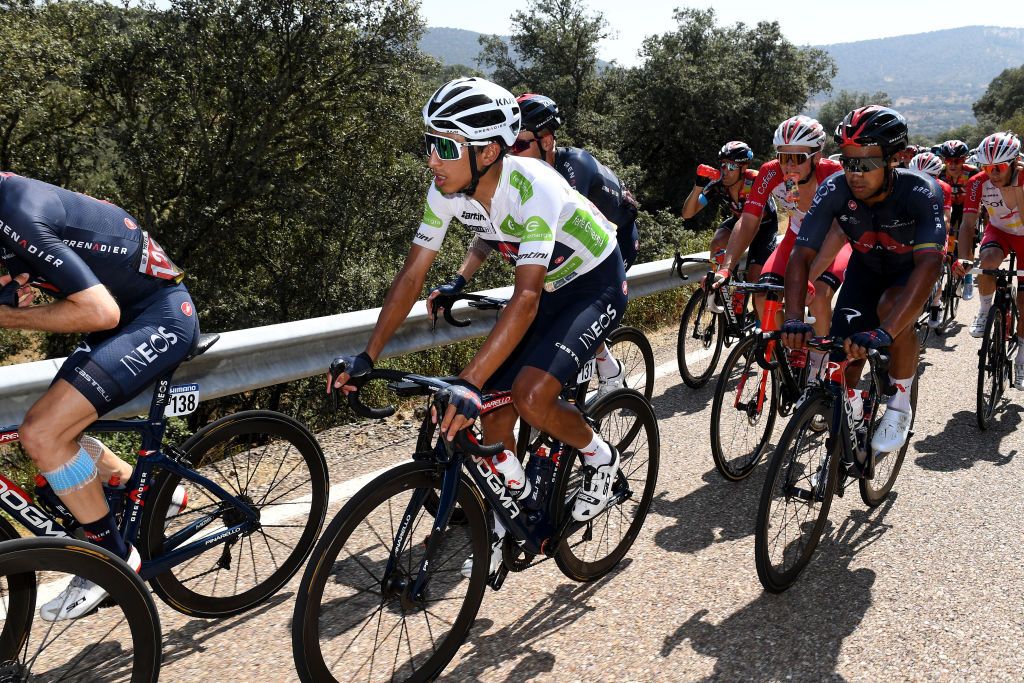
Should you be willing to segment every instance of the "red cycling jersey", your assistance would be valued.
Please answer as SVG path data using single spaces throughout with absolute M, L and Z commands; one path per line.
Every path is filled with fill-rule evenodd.
M 969 164 L 964 164 L 959 174 L 954 177 L 950 175 L 948 167 L 940 174 L 939 179 L 946 182 L 951 186 L 953 195 L 953 205 L 963 205 L 965 200 L 967 184 L 971 177 L 979 172 L 979 169 Z
M 798 234 L 805 212 L 799 210 L 797 202 L 787 197 L 783 174 L 780 162 L 776 159 L 764 163 L 758 172 L 757 179 L 743 207 L 743 213 L 748 213 L 760 218 L 770 195 L 774 195 L 777 203 L 789 212 L 789 230 Z M 827 159 L 822 159 L 817 162 L 814 175 L 818 185 L 830 176 L 843 170 L 838 162 Z
M 936 177 L 936 181 L 943 190 L 944 200 L 943 208 L 946 209 L 952 207 L 953 190 L 950 184 Z

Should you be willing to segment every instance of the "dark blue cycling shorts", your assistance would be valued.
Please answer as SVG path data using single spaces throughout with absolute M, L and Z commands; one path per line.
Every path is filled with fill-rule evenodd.
M 593 356 L 608 334 L 620 324 L 627 302 L 627 287 L 622 257 L 617 251 L 610 255 L 595 269 L 555 291 L 542 293 L 536 315 L 519 345 L 485 384 L 484 389 L 491 392 L 509 390 L 520 371 L 527 366 L 537 368 L 555 377 L 564 385 L 573 379 Z
M 162 375 L 177 366 L 194 348 L 199 336 L 199 322 L 192 300 L 186 288 L 180 284 L 160 289 L 133 306 L 121 309 L 121 322 L 115 329 L 92 333 L 86 336 L 61 367 L 55 379 L 66 380 L 93 405 L 101 416 L 135 397 Z

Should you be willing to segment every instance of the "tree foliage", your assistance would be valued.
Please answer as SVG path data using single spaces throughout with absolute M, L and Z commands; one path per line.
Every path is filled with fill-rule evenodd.
M 974 103 L 973 108 L 974 114 L 980 122 L 993 128 L 1019 114 L 1024 112 L 1024 66 L 1006 69 L 990 82 L 985 92 L 979 100 Z

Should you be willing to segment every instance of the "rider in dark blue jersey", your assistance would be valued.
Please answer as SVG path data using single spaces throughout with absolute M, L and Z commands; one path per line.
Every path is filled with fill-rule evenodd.
M 127 481 L 133 469 L 95 439 L 81 436 L 83 429 L 105 413 L 125 403 L 186 357 L 198 339 L 199 327 L 192 300 L 182 281 L 183 273 L 130 214 L 112 204 L 31 179 L 0 173 L 0 259 L 7 274 L 0 276 L 0 287 L 18 282 L 17 295 L 0 305 L 0 327 L 63 333 L 89 333 L 61 367 L 47 392 L 29 409 L 19 429 L 21 444 L 91 539 L 139 567 L 139 554 L 123 542 L 99 484 L 114 474 Z M 90 582 L 72 582 L 73 595 L 63 595 L 41 608 L 43 619 L 52 620 L 75 617 L 90 611 L 106 595 Z M 52 303 L 32 306 L 34 286 L 55 297 Z
M 917 373 L 919 344 L 912 325 L 924 306 L 941 271 L 946 239 L 943 193 L 932 177 L 896 168 L 896 156 L 907 144 L 907 126 L 904 118 L 892 109 L 872 105 L 851 111 L 836 129 L 835 139 L 840 148 L 844 173 L 830 176 L 819 187 L 797 237 L 786 275 L 786 319 L 783 343 L 801 348 L 810 332 L 802 317 L 808 274 L 820 273 L 848 240 L 853 250 L 832 319 L 831 334 L 845 338 L 845 350 L 852 360 L 847 369 L 847 386 L 856 387 L 868 350 L 888 345 L 891 353 L 890 375 L 896 390 L 870 444 L 876 452 L 887 453 L 899 449 L 907 440 L 911 421 L 910 390 Z M 854 391 L 854 414 L 859 395 Z

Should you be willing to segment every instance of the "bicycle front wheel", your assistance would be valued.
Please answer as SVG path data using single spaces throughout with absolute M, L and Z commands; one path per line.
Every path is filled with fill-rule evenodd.
M 457 502 L 465 514 L 466 524 L 446 528 L 440 551 L 428 564 L 426 590 L 420 598 L 410 595 L 431 534 L 434 517 L 421 505 L 425 493 L 439 493 L 441 479 L 432 463 L 411 462 L 397 467 L 368 483 L 337 514 L 318 543 L 301 582 L 292 623 L 292 644 L 297 671 L 302 681 L 432 681 L 452 659 L 471 628 L 484 593 L 489 567 L 489 529 L 479 496 L 464 474 L 457 493 Z M 480 560 L 472 563 L 469 579 L 462 576 L 463 565 L 471 556 Z
M 44 538 L 25 538 L 0 543 L 0 604 L 5 605 L 3 637 L 0 645 L 0 679 L 14 681 L 101 680 L 140 683 L 158 680 L 161 661 L 161 631 L 155 605 L 143 581 L 121 560 L 95 545 L 72 539 Z M 74 581 L 83 579 L 94 583 L 109 593 L 106 606 L 75 619 L 54 622 L 35 617 L 37 593 L 40 601 L 60 600 L 64 588 Z
M 643 332 L 637 328 L 626 326 L 620 326 L 611 332 L 606 343 L 615 357 L 623 365 L 625 377 L 625 387 L 640 392 L 649 402 L 653 394 L 655 379 L 654 353 L 649 340 Z
M 912 411 L 911 417 L 910 434 L 906 442 L 898 451 L 892 452 L 875 454 L 874 475 L 872 479 L 860 478 L 859 483 L 861 497 L 865 504 L 871 507 L 876 507 L 884 501 L 890 492 L 900 471 L 902 463 L 910 446 L 910 439 L 913 434 L 913 427 L 917 417 L 917 403 L 921 369 L 919 366 L 912 386 L 910 399 Z M 866 438 L 869 444 L 875 428 L 880 421 L 882 413 L 876 399 L 874 413 L 872 417 L 872 424 L 868 430 Z M 877 388 L 873 387 L 872 391 L 877 396 Z
M 790 420 L 771 459 L 760 499 L 755 528 L 755 561 L 759 579 L 766 590 L 778 593 L 790 587 L 810 560 L 822 534 L 838 478 L 839 453 L 836 449 L 830 453 L 832 408 L 823 392 L 816 392 L 806 398 Z M 827 426 L 821 430 L 822 420 Z
M 259 410 L 232 414 L 201 429 L 183 445 L 194 470 L 259 512 L 259 520 L 248 532 L 218 544 L 150 580 L 155 592 L 173 608 L 187 615 L 211 618 L 228 616 L 248 610 L 269 598 L 296 573 L 312 549 L 324 521 L 328 503 L 328 483 L 326 461 L 316 438 L 300 423 L 278 412 Z M 164 554 L 166 541 L 190 525 L 198 523 L 193 534 L 177 546 L 211 537 L 244 521 L 241 511 L 197 483 L 166 472 L 161 474 L 145 505 L 141 533 L 143 558 L 154 559 Z M 180 514 L 171 514 L 172 506 L 180 496 L 182 485 L 188 499 Z
M 608 395 L 588 410 L 597 424 L 597 430 L 603 439 L 618 450 L 620 457 L 619 471 L 613 484 L 611 502 L 600 514 L 585 523 L 572 521 L 555 555 L 556 563 L 566 576 L 578 581 L 593 581 L 609 572 L 626 554 L 642 528 L 654 494 L 660 460 L 660 435 L 655 415 L 646 400 L 638 392 L 627 390 Z M 562 504 L 558 513 L 559 526 L 571 512 L 572 504 L 582 482 L 582 456 L 574 449 L 563 454 L 560 461 L 553 500 Z
M 779 404 L 778 386 L 778 374 L 774 371 L 765 370 L 758 364 L 756 354 L 764 353 L 757 337 L 750 335 L 740 341 L 729 354 L 716 384 L 711 416 L 711 448 L 715 465 L 720 474 L 729 481 L 739 481 L 749 476 L 767 450 L 775 422 Z
M 681 316 L 677 343 L 677 361 L 681 377 L 686 385 L 695 389 L 702 387 L 709 381 L 713 374 L 721 353 L 724 341 L 724 315 L 711 312 L 704 303 L 705 291 L 699 287 L 690 298 Z
M 998 306 L 993 306 L 989 312 L 979 354 L 977 388 L 976 414 L 978 426 L 982 430 L 986 430 L 991 422 L 1002 394 L 1006 362 L 1004 330 L 1004 314 Z

